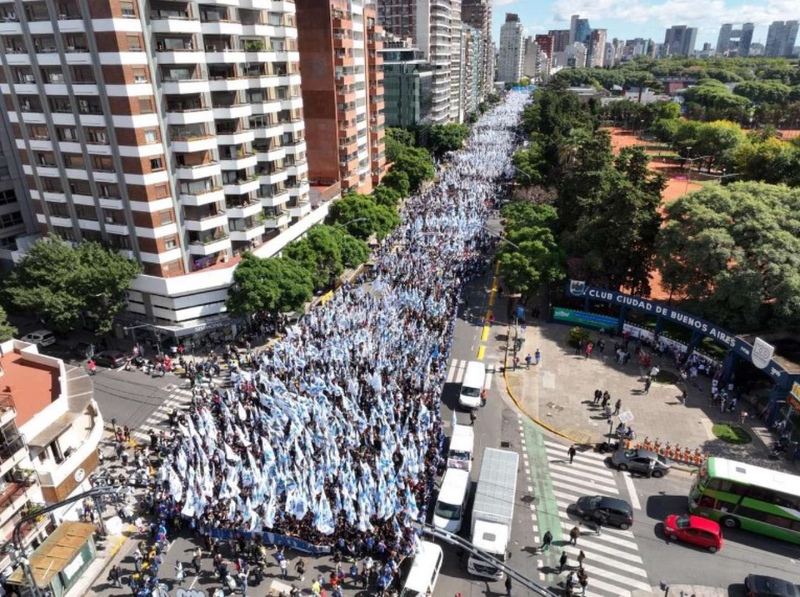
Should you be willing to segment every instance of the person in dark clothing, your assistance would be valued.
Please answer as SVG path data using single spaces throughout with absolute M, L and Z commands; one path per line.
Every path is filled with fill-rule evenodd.
M 542 547 L 542 551 L 546 551 L 549 550 L 551 544 L 553 539 L 552 533 L 548 530 L 549 531 L 546 531 L 543 537 Z
M 511 597 L 512 592 L 512 581 L 510 577 L 507 573 L 506 575 L 505 586 L 507 593 L 507 597 Z
M 568 450 L 569 462 L 571 464 L 573 464 L 573 461 L 576 454 L 576 449 L 574 445 L 571 445 Z
M 568 559 L 568 557 L 565 551 L 562 551 L 561 554 L 559 561 L 559 572 L 562 572 L 566 566 Z

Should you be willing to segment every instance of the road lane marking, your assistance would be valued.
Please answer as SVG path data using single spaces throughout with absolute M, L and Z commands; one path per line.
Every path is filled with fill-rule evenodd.
M 477 355 L 477 360 L 481 361 L 484 359 L 485 353 L 485 346 L 481 345 L 478 350 Z
M 635 510 L 640 510 L 641 506 L 631 477 L 628 473 L 623 475 L 625 484 L 629 494 L 631 505 Z

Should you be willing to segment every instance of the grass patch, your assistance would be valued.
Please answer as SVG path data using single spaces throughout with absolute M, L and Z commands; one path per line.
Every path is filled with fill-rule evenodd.
M 712 428 L 713 434 L 719 439 L 730 444 L 747 444 L 751 442 L 752 438 L 749 433 L 742 428 L 736 425 L 726 424 L 715 424 Z

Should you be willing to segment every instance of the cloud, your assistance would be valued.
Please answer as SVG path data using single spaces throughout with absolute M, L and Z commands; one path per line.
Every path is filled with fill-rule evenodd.
M 717 30 L 722 23 L 733 23 L 752 22 L 758 25 L 767 25 L 776 20 L 783 20 L 797 11 L 797 0 L 768 0 L 762 3 L 746 0 L 741 4 L 736 5 L 730 0 L 708 0 L 699 2 L 695 0 L 627 0 L 623 3 L 616 0 L 555 0 L 553 5 L 554 21 L 568 21 L 571 14 L 579 14 L 584 18 L 598 20 L 617 19 L 628 22 L 652 24 L 654 21 L 661 25 L 686 24 L 704 29 Z
M 492 3 L 493 7 L 504 6 L 515 4 L 518 0 L 494 0 Z

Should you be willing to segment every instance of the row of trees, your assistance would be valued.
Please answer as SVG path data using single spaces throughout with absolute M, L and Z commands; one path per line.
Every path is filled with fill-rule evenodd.
M 427 148 L 415 146 L 420 130 L 427 130 L 428 140 L 437 151 L 446 152 L 461 146 L 468 130 L 431 128 L 412 131 L 388 128 L 386 140 L 387 158 L 393 166 L 370 195 L 351 193 L 332 204 L 325 223 L 312 227 L 304 237 L 287 245 L 280 257 L 263 259 L 247 252 L 234 273 L 234 280 L 226 304 L 229 312 L 242 316 L 261 314 L 276 316 L 280 313 L 301 310 L 315 292 L 332 287 L 346 268 L 356 268 L 369 258 L 368 240 L 382 241 L 401 224 L 398 210 L 401 200 L 417 190 L 435 174 L 432 157 Z

